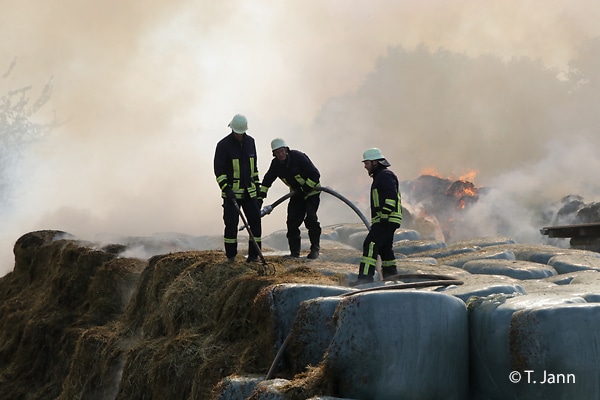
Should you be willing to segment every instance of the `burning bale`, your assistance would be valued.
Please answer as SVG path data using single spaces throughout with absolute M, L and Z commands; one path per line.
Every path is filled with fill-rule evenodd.
M 425 174 L 412 181 L 405 181 L 400 184 L 400 188 L 402 195 L 403 204 L 415 216 L 411 219 L 433 221 L 439 224 L 443 237 L 435 237 L 433 238 L 449 241 L 453 239 L 456 229 L 463 221 L 465 211 L 478 200 L 480 192 L 484 189 L 478 188 L 471 182 L 465 179 L 453 180 Z

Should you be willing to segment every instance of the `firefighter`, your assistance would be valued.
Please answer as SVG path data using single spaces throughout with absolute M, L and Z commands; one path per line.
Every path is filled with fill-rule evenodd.
M 306 154 L 297 150 L 290 150 L 283 139 L 277 138 L 271 141 L 271 147 L 274 157 L 267 172 L 264 176 L 261 186 L 261 198 L 265 200 L 268 190 L 277 177 L 289 187 L 290 191 L 296 192 L 290 199 L 287 210 L 287 237 L 291 257 L 300 257 L 301 243 L 301 236 L 300 227 L 303 222 L 308 231 L 308 235 L 310 242 L 310 251 L 306 258 L 315 259 L 319 258 L 321 229 L 317 214 L 320 202 L 320 191 L 313 190 L 319 186 L 320 174 L 318 170 Z
M 382 262 L 382 279 L 397 274 L 396 262 L 393 250 L 393 241 L 395 230 L 399 228 L 402 220 L 401 198 L 397 176 L 388 168 L 390 164 L 383 155 L 379 148 L 369 148 L 363 154 L 363 161 L 364 167 L 372 178 L 372 183 L 370 193 L 371 221 L 371 228 L 363 243 L 363 253 L 359 268 L 358 279 L 354 285 L 373 282 L 377 259 L 380 255 Z
M 246 117 L 240 114 L 236 114 L 228 125 L 231 129 L 231 133 L 219 141 L 216 147 L 214 159 L 214 171 L 217 182 L 220 188 L 223 201 L 224 239 L 225 252 L 229 262 L 233 262 L 237 254 L 237 237 L 239 218 L 239 213 L 234 201 L 238 204 L 245 214 L 251 231 L 260 249 L 262 232 L 259 201 L 258 197 L 260 188 L 259 174 L 257 164 L 257 154 L 254 139 L 246 133 L 248 126 Z M 249 238 L 247 262 L 253 262 L 258 260 L 258 251 Z

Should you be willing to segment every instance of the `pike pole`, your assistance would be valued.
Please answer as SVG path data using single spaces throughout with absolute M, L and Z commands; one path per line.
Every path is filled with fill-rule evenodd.
M 249 236 L 250 240 L 253 244 L 260 258 L 263 265 L 264 266 L 268 265 L 267 264 L 260 248 L 254 236 L 251 231 L 251 230 L 243 213 L 239 206 L 239 205 L 235 199 L 231 199 L 238 213 L 242 220 L 243 224 L 243 225 L 246 229 Z

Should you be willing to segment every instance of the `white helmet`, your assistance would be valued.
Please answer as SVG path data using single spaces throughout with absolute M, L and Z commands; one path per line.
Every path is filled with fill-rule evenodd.
M 379 161 L 382 165 L 386 166 L 390 166 L 389 162 L 386 160 L 382 153 L 380 149 L 376 148 L 372 148 L 365 150 L 363 154 L 363 162 L 366 161 Z
M 287 146 L 285 142 L 282 138 L 276 138 L 271 141 L 271 147 L 272 151 L 274 151 L 278 149 L 283 147 L 287 147 Z
M 248 128 L 247 118 L 243 115 L 239 114 L 236 114 L 231 121 L 228 126 L 236 133 L 238 134 L 242 134 L 246 132 Z
M 363 154 L 363 161 L 367 161 L 367 160 L 371 161 L 383 159 L 385 158 L 382 153 L 380 149 L 376 148 L 372 148 L 365 150 Z

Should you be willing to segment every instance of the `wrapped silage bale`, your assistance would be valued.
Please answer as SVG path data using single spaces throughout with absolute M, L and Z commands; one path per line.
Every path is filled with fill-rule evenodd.
M 468 303 L 471 345 L 471 384 L 475 399 L 498 400 L 517 398 L 553 400 L 558 399 L 579 399 L 596 398 L 600 392 L 600 349 L 597 345 L 600 341 L 600 304 L 587 302 L 577 295 L 543 293 L 513 297 L 497 295 L 482 299 L 474 299 Z
M 342 297 L 320 297 L 302 302 L 299 308 L 293 325 L 290 334 L 290 340 L 288 345 L 286 354 L 291 372 L 295 374 L 302 372 L 310 365 L 315 366 L 320 363 L 335 333 L 334 313 Z
M 468 397 L 468 326 L 466 306 L 461 300 L 449 295 L 433 292 L 391 290 L 363 293 L 345 297 L 341 300 L 336 313 L 337 329 L 324 359 L 324 367 L 335 385 L 338 396 L 365 400 L 406 399 L 464 399 Z
M 469 261 L 462 265 L 463 269 L 473 274 L 502 275 L 521 280 L 537 279 L 541 279 L 557 275 L 557 271 L 549 265 L 525 261 L 497 259 L 479 259 Z
M 301 303 L 304 301 L 320 297 L 334 296 L 348 292 L 349 288 L 344 287 L 310 284 L 294 284 L 289 283 L 274 285 L 266 289 L 259 295 L 267 298 L 270 305 L 271 315 L 268 317 L 272 318 L 275 331 L 273 334 L 276 339 L 274 345 L 278 349 L 286 338 L 290 331 Z

